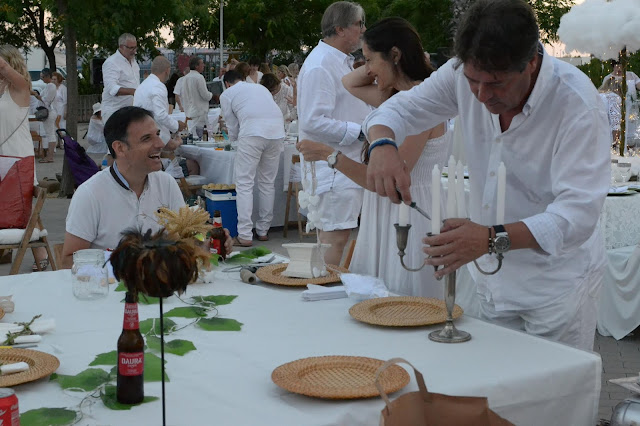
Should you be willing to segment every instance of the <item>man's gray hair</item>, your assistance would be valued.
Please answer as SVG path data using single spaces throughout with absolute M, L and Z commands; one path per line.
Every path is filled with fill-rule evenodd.
M 189 66 L 190 70 L 195 70 L 201 61 L 203 61 L 203 59 L 198 56 L 195 55 L 191 57 L 189 61 Z
M 155 57 L 152 62 L 151 69 L 151 73 L 158 75 L 163 73 L 168 69 L 170 69 L 171 65 L 171 64 L 167 58 L 161 55 L 156 57 Z
M 123 33 L 118 39 L 118 46 L 123 46 L 125 45 L 127 41 L 131 40 L 136 41 L 136 37 L 133 35 L 129 33 Z
M 324 12 L 321 22 L 322 37 L 327 38 L 337 34 L 336 28 L 346 28 L 356 23 L 360 19 L 365 19 L 365 14 L 363 8 L 358 3 L 343 1 L 339 1 L 330 5 Z

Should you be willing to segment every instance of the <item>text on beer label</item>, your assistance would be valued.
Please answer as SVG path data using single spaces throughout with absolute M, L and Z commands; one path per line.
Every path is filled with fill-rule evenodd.
M 118 355 L 118 370 L 120 375 L 125 376 L 138 376 L 143 374 L 144 366 L 144 353 L 142 352 L 128 353 L 130 352 L 119 352 Z

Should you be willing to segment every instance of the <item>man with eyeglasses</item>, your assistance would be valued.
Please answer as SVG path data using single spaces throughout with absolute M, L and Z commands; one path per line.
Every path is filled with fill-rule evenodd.
M 364 136 L 361 131 L 361 124 L 371 110 L 369 106 L 349 93 L 342 84 L 342 77 L 352 71 L 354 58 L 351 53 L 360 48 L 362 34 L 366 30 L 364 11 L 358 3 L 340 1 L 330 5 L 324 12 L 321 23 L 323 38 L 307 57 L 299 74 L 297 99 L 300 139 L 319 141 L 334 147 L 334 152 L 324 161 L 317 162 L 315 167 L 317 180 L 316 194 L 321 198 L 317 207 L 320 219 L 318 225 L 320 242 L 332 245 L 325 254 L 325 261 L 330 264 L 339 264 L 351 230 L 356 227 L 363 200 L 363 189 L 333 167 L 343 155 L 359 162 Z
M 140 83 L 140 70 L 139 66 L 135 60 L 135 56 L 137 49 L 137 42 L 134 35 L 127 33 L 123 33 L 118 39 L 119 49 L 105 61 L 102 67 L 104 88 L 101 101 L 103 122 L 106 123 L 111 115 L 120 108 L 133 105 L 133 96 Z

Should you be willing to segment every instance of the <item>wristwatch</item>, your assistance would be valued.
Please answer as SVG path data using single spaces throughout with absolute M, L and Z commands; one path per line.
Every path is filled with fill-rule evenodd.
M 510 238 L 503 225 L 494 225 L 493 228 L 495 232 L 495 236 L 493 239 L 493 251 L 499 254 L 507 252 L 510 248 L 511 244 Z
M 337 157 L 340 153 L 341 155 L 341 151 L 335 150 L 337 151 L 333 151 L 327 158 L 327 161 L 330 168 L 334 169 L 335 166 L 337 162 Z

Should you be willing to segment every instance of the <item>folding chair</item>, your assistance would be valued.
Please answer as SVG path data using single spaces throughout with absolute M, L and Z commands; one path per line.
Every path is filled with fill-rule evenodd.
M 10 276 L 18 273 L 22 262 L 28 248 L 33 249 L 40 247 L 45 247 L 52 270 L 57 270 L 56 262 L 49 245 L 47 237 L 47 232 L 42 223 L 40 215 L 42 209 L 46 198 L 47 191 L 39 187 L 34 187 L 34 195 L 36 198 L 36 202 L 32 209 L 32 212 L 28 223 L 26 229 L 4 229 L 0 230 L 0 253 L 5 250 L 18 249 L 10 271 Z M 35 262 L 39 271 L 40 269 L 39 262 Z
M 302 220 L 302 216 L 299 212 L 298 193 L 300 191 L 299 182 L 295 181 L 296 182 L 289 181 L 288 185 L 287 198 L 285 212 L 283 233 L 283 237 L 286 238 L 288 234 L 290 206 L 292 197 L 296 197 L 296 204 L 297 220 L 300 242 L 303 236 L 312 236 L 316 235 L 315 232 L 308 233 L 304 231 L 307 222 Z M 300 163 L 300 155 L 292 155 L 292 168 L 295 164 Z

